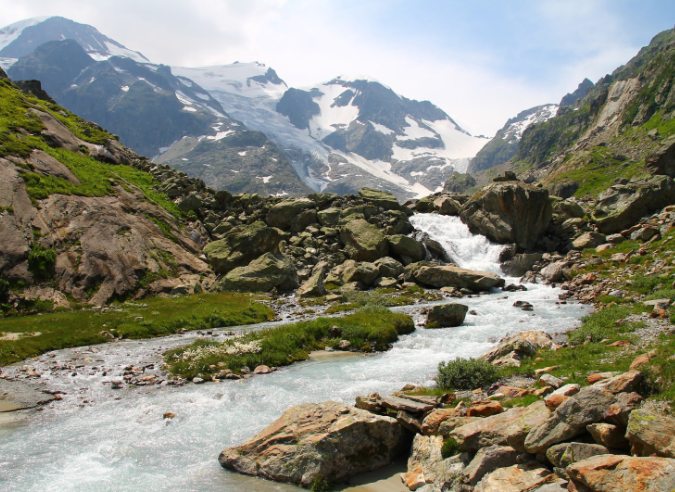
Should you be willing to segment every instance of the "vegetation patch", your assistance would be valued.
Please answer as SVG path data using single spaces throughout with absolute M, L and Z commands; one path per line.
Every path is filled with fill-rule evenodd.
M 267 321 L 274 317 L 274 312 L 266 306 L 257 302 L 255 297 L 236 293 L 200 294 L 175 298 L 150 298 L 141 303 L 129 302 L 117 304 L 105 312 L 85 310 L 0 319 L 0 332 L 6 334 L 18 334 L 18 340 L 0 340 L 0 367 L 53 350 L 110 341 L 110 335 L 119 338 L 143 338 L 170 335 L 183 329 L 190 330 L 242 325 Z M 25 336 L 38 332 L 38 336 Z
M 414 324 L 411 317 L 401 314 L 393 313 L 385 308 L 365 308 L 356 313 L 337 319 L 323 318 L 261 330 L 220 343 L 206 340 L 199 340 L 187 346 L 165 353 L 165 359 L 172 373 L 186 378 L 201 377 L 209 377 L 224 367 L 236 373 L 240 373 L 243 367 L 254 368 L 259 365 L 274 367 L 285 366 L 308 358 L 309 352 L 337 344 L 341 340 L 349 340 L 353 348 L 366 352 L 385 350 L 402 335 L 414 332 Z
M 37 243 L 33 243 L 32 248 L 28 256 L 28 269 L 34 274 L 36 278 L 44 280 L 53 276 L 57 253 L 53 248 L 46 249 Z
M 455 360 L 446 362 L 441 362 L 438 367 L 438 373 L 435 379 L 437 387 L 444 390 L 471 390 L 487 386 L 499 379 L 499 372 L 496 366 L 488 362 L 478 359 L 466 359 L 456 358 Z

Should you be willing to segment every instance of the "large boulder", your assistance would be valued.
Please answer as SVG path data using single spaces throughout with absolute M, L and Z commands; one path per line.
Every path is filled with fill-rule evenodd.
M 217 273 L 226 273 L 236 267 L 246 265 L 251 261 L 266 253 L 277 249 L 281 240 L 287 237 L 280 229 L 266 226 L 264 222 L 258 221 L 252 224 L 236 227 L 227 233 L 223 239 L 209 243 L 203 250 L 208 262 Z
M 521 182 L 510 182 L 494 183 L 479 190 L 462 208 L 460 215 L 463 222 L 468 225 L 472 232 L 481 234 L 493 241 L 500 243 L 516 243 L 522 250 L 528 250 L 534 247 L 538 239 L 546 230 L 552 218 L 552 208 L 547 190 L 542 188 L 536 188 Z
M 522 254 L 518 254 L 503 263 L 501 268 L 505 275 L 517 277 L 521 277 L 527 272 L 532 269 L 533 266 L 542 259 L 542 255 L 538 253 L 524 253 Z
M 366 261 L 371 262 L 387 255 L 388 251 L 388 243 L 384 234 L 375 226 L 363 219 L 357 218 L 346 223 L 343 227 L 340 233 L 340 238 L 345 246 L 345 249 L 349 257 L 357 261 Z
M 359 282 L 366 286 L 372 285 L 375 280 L 379 275 L 379 269 L 375 264 L 367 262 L 357 262 L 353 260 L 348 260 L 343 263 L 342 272 L 342 277 L 341 279 L 343 284 L 347 284 L 353 282 Z
M 386 210 L 400 210 L 401 206 L 395 196 L 388 192 L 365 187 L 358 190 L 359 195 L 366 201 L 371 203 Z
M 396 234 L 398 235 L 387 236 L 390 248 L 393 253 L 401 258 L 407 263 L 420 261 L 426 258 L 426 251 L 424 245 L 413 238 L 407 236 L 402 234 Z
M 659 175 L 652 177 L 649 181 L 642 183 L 634 183 L 623 185 L 614 185 L 602 194 L 592 217 L 603 234 L 610 234 L 618 232 L 635 224 L 640 218 L 649 213 L 666 206 L 675 203 L 675 186 L 671 177 Z
M 280 418 L 251 439 L 239 446 L 225 449 L 219 456 L 220 464 L 227 469 L 271 480 L 296 484 L 308 487 L 320 476 L 331 482 L 341 482 L 356 474 L 374 470 L 387 465 L 409 445 L 410 441 L 402 427 L 394 418 L 376 415 L 341 403 L 329 401 L 317 404 L 309 403 L 290 408 Z
M 610 454 L 610 450 L 606 447 L 601 445 L 576 442 L 570 442 L 552 446 L 546 450 L 546 457 L 556 468 L 565 468 L 572 464 L 597 455 Z
M 475 452 L 484 447 L 496 445 L 509 446 L 521 452 L 525 452 L 525 438 L 531 430 L 549 419 L 550 413 L 543 402 L 537 402 L 527 407 L 518 407 L 510 409 L 505 412 L 477 420 L 452 430 L 449 435 L 456 440 L 462 450 Z
M 266 253 L 259 258 L 251 262 L 248 266 L 235 268 L 218 281 L 218 290 L 259 292 L 266 292 L 275 288 L 281 291 L 287 291 L 297 288 L 299 284 L 297 273 L 291 259 L 281 254 Z
M 444 439 L 440 436 L 425 436 L 417 434 L 414 439 L 408 462 L 408 471 L 400 477 L 410 490 L 418 490 L 429 484 L 434 484 L 438 491 L 444 483 L 458 477 L 464 468 L 464 462 L 458 457 L 443 458 L 441 451 Z
M 468 466 L 464 469 L 463 473 L 462 482 L 472 486 L 476 485 L 485 475 L 494 471 L 499 468 L 509 467 L 517 464 L 518 457 L 521 453 L 513 448 L 506 446 L 489 446 L 480 449 Z
M 672 178 L 675 178 L 675 136 L 671 136 L 664 140 L 656 151 L 652 153 L 645 158 L 645 168 L 653 175 L 666 175 Z
M 643 492 L 671 492 L 675 486 L 675 460 L 656 457 L 635 457 L 608 454 L 592 457 L 569 466 L 566 470 L 572 481 L 571 486 L 576 486 L 573 490 L 587 490 L 593 492 L 638 491 Z
M 484 477 L 475 487 L 474 492 L 528 492 L 537 490 L 541 487 L 555 480 L 555 476 L 546 467 L 535 461 L 498 469 Z
M 447 304 L 437 305 L 430 308 L 427 313 L 426 322 L 426 328 L 432 328 L 455 327 L 463 323 L 468 311 L 468 306 L 456 303 L 449 303 Z
M 504 279 L 493 273 L 482 271 L 476 271 L 465 269 L 452 265 L 442 265 L 429 262 L 420 262 L 410 265 L 406 270 L 406 276 L 423 285 L 438 288 L 446 287 L 467 288 L 473 291 L 488 291 L 493 288 L 499 287 L 503 287 L 505 283 Z
M 553 343 L 552 338 L 546 332 L 536 330 L 521 332 L 510 336 L 500 341 L 496 347 L 490 350 L 479 357 L 481 359 L 499 366 L 520 366 L 520 361 L 526 356 L 534 355 L 539 349 L 551 347 Z
M 379 269 L 379 276 L 382 277 L 398 278 L 404 271 L 404 267 L 401 263 L 390 257 L 386 257 L 376 260 L 373 264 Z
M 284 200 L 270 208 L 266 218 L 267 224 L 271 227 L 276 227 L 282 229 L 290 229 L 295 232 L 303 231 L 306 226 L 317 222 L 317 214 L 315 209 L 316 203 L 308 198 L 295 198 Z
M 301 297 L 311 297 L 322 296 L 326 294 L 324 282 L 328 268 L 327 262 L 321 262 L 314 267 L 311 277 L 304 282 L 297 291 L 297 295 Z
M 631 411 L 628 423 L 626 437 L 632 445 L 632 454 L 637 454 L 641 456 L 655 455 L 668 458 L 675 458 L 675 419 L 661 415 L 656 414 L 644 409 L 640 409 Z

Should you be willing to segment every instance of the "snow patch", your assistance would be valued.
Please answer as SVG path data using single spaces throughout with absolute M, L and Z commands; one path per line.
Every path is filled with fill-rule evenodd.
M 397 140 L 413 140 L 426 137 L 433 138 L 436 136 L 432 131 L 419 125 L 417 121 L 408 116 L 404 119 L 409 126 L 404 129 L 405 135 L 397 136 Z
M 191 106 L 184 106 L 182 109 L 182 110 L 190 112 L 197 112 L 197 109 Z
M 394 133 L 394 131 L 387 127 L 383 125 L 370 121 L 370 123 L 377 131 L 386 135 L 388 135 Z
M 208 136 L 206 137 L 209 141 L 210 140 L 218 141 L 230 135 L 236 133 L 232 130 L 228 130 L 223 132 L 219 132 L 214 136 Z
M 237 153 L 239 154 L 237 155 L 242 156 L 246 156 L 247 152 L 248 151 L 241 151 Z
M 121 89 L 124 92 L 128 92 L 129 90 L 129 86 L 122 86 Z

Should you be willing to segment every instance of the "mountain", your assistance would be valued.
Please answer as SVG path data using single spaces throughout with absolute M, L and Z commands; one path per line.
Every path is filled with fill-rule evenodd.
M 586 78 L 582 81 L 574 92 L 566 94 L 561 100 L 559 104 L 560 107 L 570 106 L 576 103 L 580 99 L 585 96 L 589 89 L 594 86 L 593 82 Z
M 148 62 L 147 58 L 138 52 L 130 50 L 121 44 L 102 34 L 92 26 L 78 23 L 62 17 L 43 17 L 25 20 L 12 24 L 0 29 L 0 58 L 2 58 L 2 66 L 6 69 L 18 59 L 30 54 L 39 46 L 49 41 L 58 41 L 66 39 L 75 40 L 93 59 L 102 60 L 115 56 L 121 56 L 140 62 Z
M 453 170 L 465 171 L 468 161 L 488 140 L 470 135 L 459 127 L 448 115 L 428 101 L 418 102 L 398 95 L 381 83 L 361 76 L 351 77 L 341 76 L 326 83 L 306 88 L 289 88 L 274 70 L 256 62 L 199 68 L 172 67 L 173 72 L 195 81 L 207 90 L 223 107 L 226 112 L 250 128 L 262 131 L 283 149 L 292 161 L 297 173 L 312 190 L 352 193 L 364 185 L 390 191 L 401 199 L 422 196 L 436 190 Z
M 638 180 L 651 174 L 667 174 L 667 170 L 659 169 L 659 155 L 667 156 L 671 144 L 668 139 L 675 131 L 675 31 L 669 30 L 659 34 L 628 63 L 601 79 L 580 99 L 572 105 L 561 108 L 557 115 L 546 122 L 530 126 L 524 132 L 517 153 L 512 159 L 530 168 L 531 179 L 536 179 L 560 196 L 581 196 L 598 194 L 613 185 L 616 180 Z

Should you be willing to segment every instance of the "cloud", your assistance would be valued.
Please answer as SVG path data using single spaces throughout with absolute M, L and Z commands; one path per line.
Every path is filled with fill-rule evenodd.
M 61 15 L 92 26 L 131 49 L 140 51 L 152 61 L 177 66 L 199 66 L 231 63 L 235 61 L 258 61 L 274 67 L 290 86 L 302 87 L 328 80 L 340 74 L 362 73 L 374 77 L 406 97 L 429 100 L 439 106 L 472 133 L 491 135 L 510 117 L 529 107 L 557 101 L 586 77 L 595 80 L 625 62 L 658 31 L 656 25 L 669 23 L 666 12 L 675 13 L 675 8 L 664 1 L 652 1 L 646 7 L 623 0 L 548 0 L 544 2 L 517 0 L 510 2 L 439 0 L 338 0 L 202 0 L 193 3 L 182 0 L 64 0 L 57 2 L 50 0 L 0 0 L 0 11 L 7 23 L 34 16 Z

